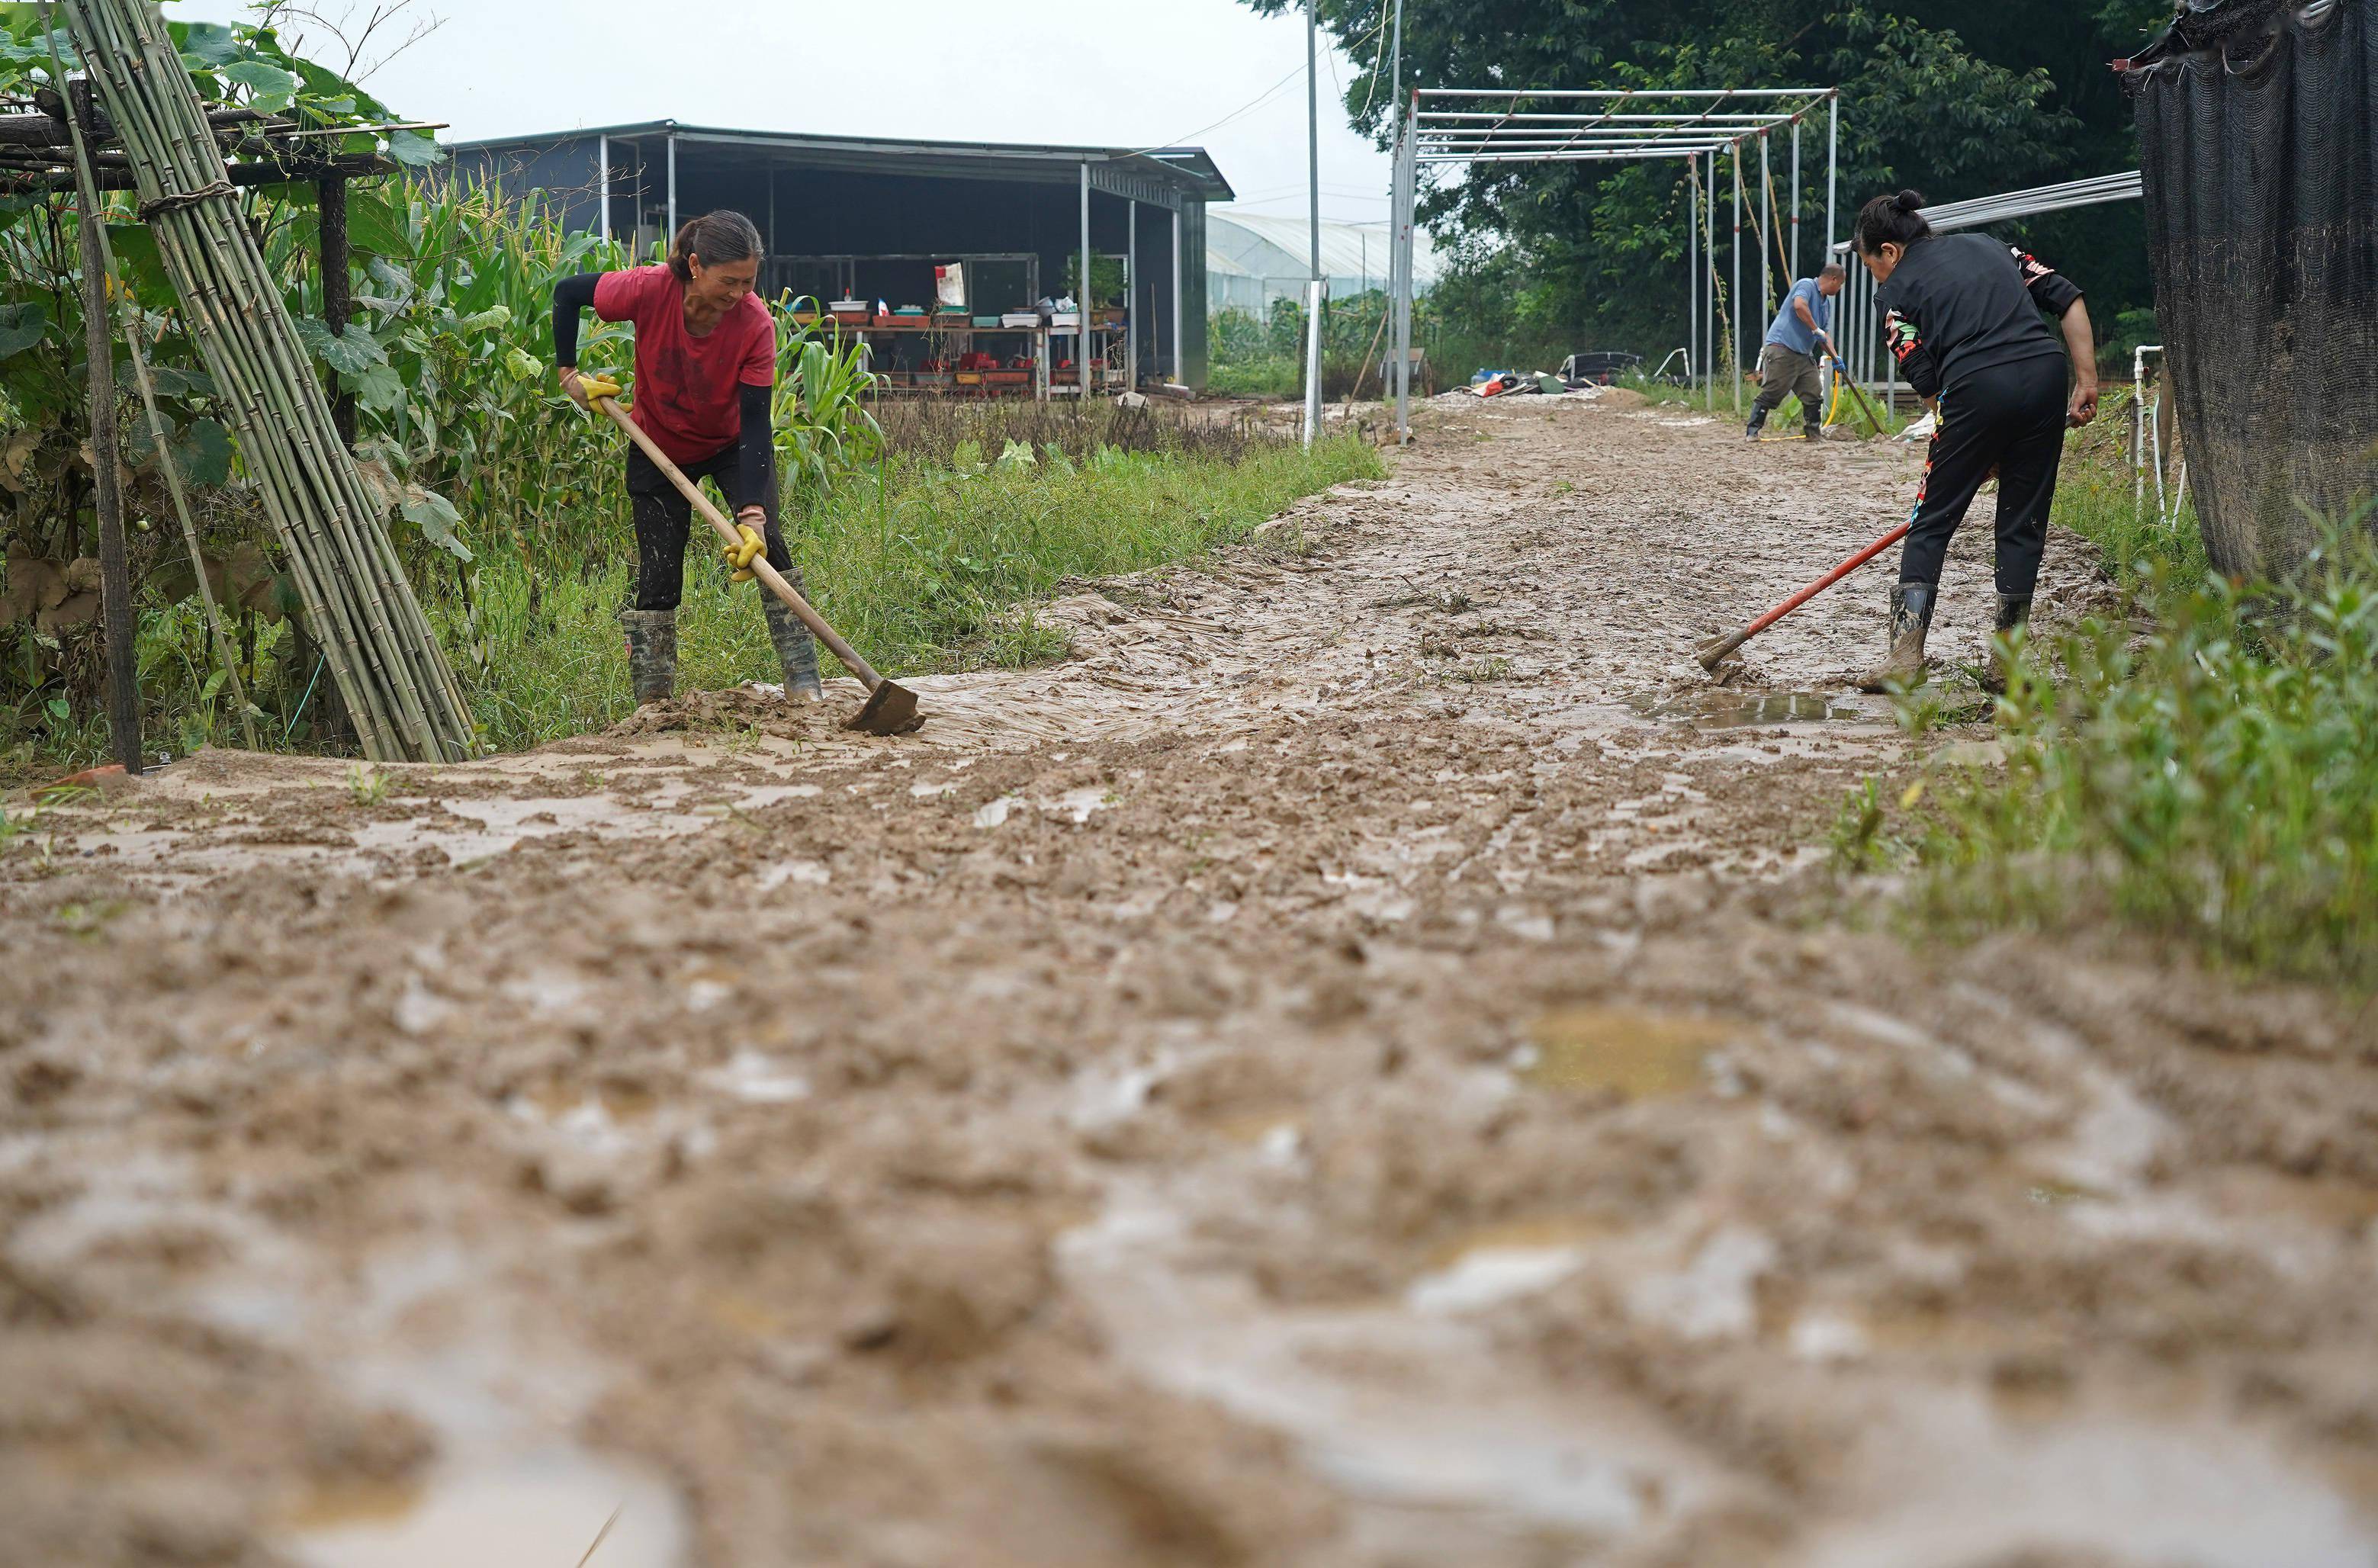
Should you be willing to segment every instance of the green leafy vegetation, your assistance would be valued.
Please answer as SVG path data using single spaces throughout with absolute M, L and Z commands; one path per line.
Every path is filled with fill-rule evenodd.
M 1100 420 L 1032 407 L 993 404 L 978 409 L 903 406 L 887 412 L 894 453 L 880 475 L 839 486 L 811 508 L 794 530 L 794 549 L 820 609 L 889 674 L 1021 665 L 1064 654 L 1066 638 L 1039 622 L 1030 607 L 1069 578 L 1125 573 L 1195 556 L 1247 535 L 1299 496 L 1382 473 L 1375 452 L 1351 437 L 1330 438 L 1308 452 L 1293 442 L 1248 437 L 1243 444 L 1205 440 L 1165 425 L 1139 432 L 1135 448 L 1098 440 Z M 611 724 L 633 708 L 614 613 L 630 594 L 631 571 L 625 511 L 599 521 L 611 537 L 600 551 L 496 555 L 477 575 L 473 603 L 488 658 L 464 678 L 491 739 L 505 748 L 529 745 Z M 752 588 L 730 589 L 723 570 L 691 560 L 679 619 L 681 687 L 710 689 L 781 678 Z M 1029 436 L 1074 425 L 1075 445 Z
M 1845 806 L 1833 837 L 1837 863 L 1854 870 L 1897 865 L 1916 870 L 1907 908 L 1928 928 L 1964 937 L 2007 928 L 2049 929 L 2108 917 L 2252 973 L 2378 986 L 2378 549 L 2363 515 L 2340 521 L 2302 572 L 2288 583 L 2231 583 L 2205 571 L 2192 520 L 2174 532 L 2132 516 L 2127 467 L 2102 461 L 2080 462 L 2059 505 L 2059 521 L 2091 537 L 2140 620 L 2091 618 L 2052 649 L 2029 649 L 2014 689 L 1996 705 L 2004 765 L 1940 762 L 1890 811 L 1872 780 Z M 1913 701 L 1902 709 L 1912 728 L 1930 723 L 1939 711 Z
M 1279 298 L 1263 317 L 1234 308 L 1215 312 L 1209 318 L 1209 390 L 1217 395 L 1286 400 L 1303 396 L 1305 326 L 1303 302 Z M 1363 396 L 1380 397 L 1383 362 L 1390 352 L 1385 325 L 1389 300 L 1385 290 L 1373 291 L 1327 304 L 1323 318 L 1323 392 L 1329 401 L 1343 399 L 1354 390 L 1359 377 Z M 1425 347 L 1436 323 L 1428 300 L 1416 301 L 1413 325 L 1414 343 Z
M 629 707 L 613 611 L 628 597 L 632 557 L 620 438 L 560 397 L 550 364 L 551 288 L 562 275 L 630 264 L 625 249 L 566 230 L 551 207 L 424 175 L 350 187 L 354 318 L 335 332 L 325 318 L 315 188 L 308 183 L 244 192 L 244 210 L 325 383 L 354 400 L 363 472 L 489 740 L 524 745 L 612 721 Z M 1227 542 L 1307 491 L 1377 470 L 1355 443 L 1329 442 L 1310 456 L 1251 428 L 1156 411 L 992 408 L 943 414 L 880 401 L 858 350 L 829 327 L 803 329 L 783 313 L 775 417 L 787 528 L 825 605 L 887 670 L 901 672 L 1051 658 L 1065 647 L 1028 609 L 1065 575 L 1137 569 Z M 167 458 L 191 488 L 203 570 L 224 613 L 263 743 L 342 753 L 352 743 L 286 571 L 148 233 L 124 197 L 109 221 L 124 296 L 151 359 L 166 434 L 156 441 L 119 365 L 139 675 L 150 748 L 174 754 L 237 739 L 239 724 L 195 598 L 198 578 L 166 497 Z M 78 257 L 72 203 L 0 200 L 0 781 L 88 766 L 106 750 Z M 399 117 L 257 28 L 176 24 L 174 35 L 210 97 L 339 125 Z M 689 685 L 776 678 L 756 604 L 729 599 L 697 559 L 690 572 L 684 671 Z M 0 6 L 0 85 L 47 73 L 29 8 Z M 590 322 L 581 350 L 589 367 L 628 365 L 625 329 Z M 442 155 L 422 138 L 400 149 L 397 133 L 342 142 L 423 169 Z

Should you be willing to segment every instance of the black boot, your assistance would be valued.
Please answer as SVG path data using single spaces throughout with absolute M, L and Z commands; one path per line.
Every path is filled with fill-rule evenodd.
M 673 697 L 678 661 L 676 610 L 623 609 L 619 616 L 624 631 L 634 697 L 638 706 Z
M 1746 428 L 1746 439 L 1756 440 L 1760 437 L 1767 416 L 1766 412 L 1755 408 Z
M 2009 688 L 2013 658 L 2027 640 L 2027 629 L 2033 600 L 2030 594 L 2015 595 L 1997 594 L 1995 629 L 1981 683 L 1985 690 L 1996 695 L 2004 695 Z
M 763 601 L 768 628 L 783 671 L 787 700 L 795 702 L 823 702 L 823 697 L 815 644 L 811 633 L 787 604 L 770 593 Z M 806 597 L 806 582 L 797 567 L 783 572 L 787 581 Z
M 1895 585 L 1891 592 L 1890 651 L 1884 662 L 1857 679 L 1860 690 L 1877 693 L 1898 693 L 1921 683 L 1926 674 L 1925 647 L 1937 589 L 1933 584 L 1904 582 Z

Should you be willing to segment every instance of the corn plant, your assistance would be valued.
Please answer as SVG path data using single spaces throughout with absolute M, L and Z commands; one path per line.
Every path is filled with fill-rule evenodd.
M 866 402 L 876 383 L 861 343 L 845 338 L 828 319 L 805 326 L 792 319 L 792 308 L 800 301 L 782 301 L 778 317 L 779 370 L 773 412 L 781 475 L 799 494 L 823 494 L 842 473 L 883 456 L 883 433 Z

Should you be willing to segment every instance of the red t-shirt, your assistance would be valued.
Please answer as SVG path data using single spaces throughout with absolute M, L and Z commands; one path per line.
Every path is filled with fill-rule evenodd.
M 634 422 L 674 461 L 682 464 L 710 459 L 735 443 L 740 435 L 739 385 L 773 386 L 775 378 L 776 338 L 773 316 L 756 293 L 745 296 L 705 337 L 690 334 L 684 321 L 684 286 L 666 265 L 604 273 L 594 286 L 594 310 L 602 321 L 633 323 L 635 380 L 631 411 Z

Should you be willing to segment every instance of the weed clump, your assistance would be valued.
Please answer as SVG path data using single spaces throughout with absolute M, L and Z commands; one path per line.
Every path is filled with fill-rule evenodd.
M 2005 927 L 2048 928 L 2102 914 L 2250 971 L 2366 987 L 2378 984 L 2378 546 L 2359 518 L 2331 531 L 2311 562 L 2288 582 L 2238 584 L 2177 570 L 2166 559 L 2134 559 L 2142 598 L 2160 611 L 2151 629 L 2092 620 L 2060 646 L 2068 678 L 2055 684 L 2028 658 L 1999 710 L 2004 768 L 1955 770 L 1938 781 L 1926 821 L 1913 826 L 1914 913 L 1933 928 L 1971 934 Z M 1836 837 L 1842 864 L 1868 864 L 1886 834 L 1870 791 Z

